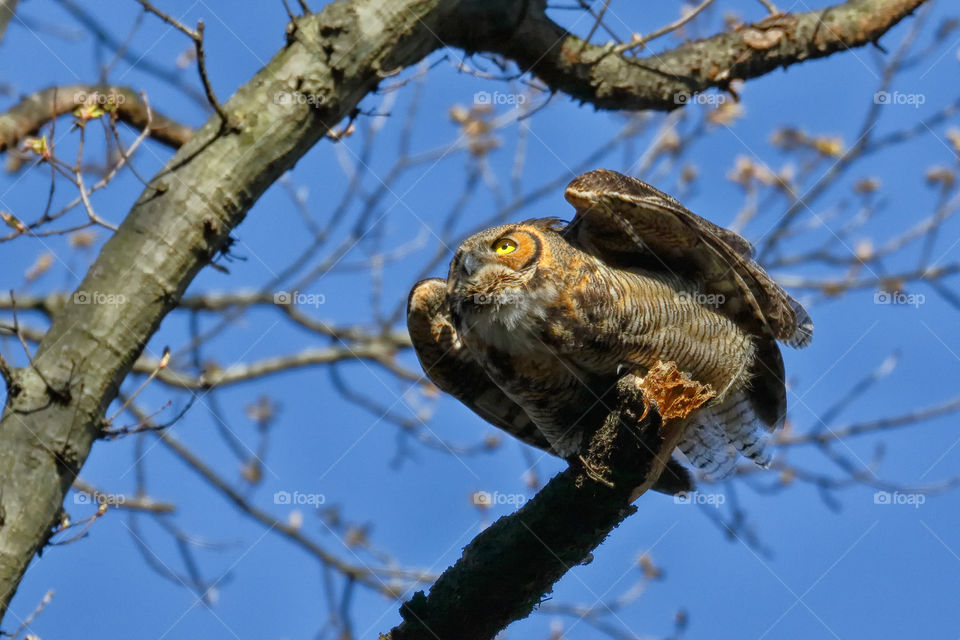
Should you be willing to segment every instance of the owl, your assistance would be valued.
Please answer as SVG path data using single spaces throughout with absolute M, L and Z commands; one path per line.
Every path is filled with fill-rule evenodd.
M 484 419 L 526 442 L 564 458 L 576 456 L 616 403 L 615 390 L 618 379 L 627 372 L 641 375 L 659 361 L 669 361 L 694 380 L 711 388 L 715 397 L 686 418 L 678 448 L 691 464 L 713 479 L 729 474 L 741 455 L 765 467 L 770 459 L 765 446 L 772 431 L 783 424 L 786 408 L 784 367 L 777 341 L 800 348 L 811 343 L 813 326 L 809 315 L 752 259 L 753 247 L 743 238 L 692 213 L 673 198 L 636 179 L 608 170 L 595 170 L 576 177 L 564 193 L 577 212 L 570 223 L 549 217 L 490 228 L 465 239 L 454 254 L 447 279 L 433 278 L 416 283 L 408 301 L 408 327 L 416 353 L 428 377 Z M 686 483 L 684 467 L 673 460 L 660 483 L 675 489 Z

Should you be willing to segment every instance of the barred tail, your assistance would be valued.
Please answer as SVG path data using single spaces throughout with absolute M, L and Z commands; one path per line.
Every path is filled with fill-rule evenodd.
M 793 310 L 796 317 L 796 329 L 793 334 L 784 342 L 789 346 L 796 348 L 803 348 L 809 345 L 812 341 L 814 326 L 812 319 L 804 308 L 798 302 L 791 298 L 787 299 Z
M 766 468 L 772 460 L 766 446 L 770 437 L 769 432 L 754 410 L 747 391 L 743 390 L 731 394 L 720 403 L 702 408 L 689 418 L 690 422 L 678 447 L 691 463 L 711 479 L 717 480 L 727 476 L 735 468 L 739 454 Z

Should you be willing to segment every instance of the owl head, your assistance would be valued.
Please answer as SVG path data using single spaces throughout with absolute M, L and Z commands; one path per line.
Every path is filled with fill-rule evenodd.
M 516 224 L 500 226 L 487 229 L 468 238 L 461 244 L 451 262 L 448 280 L 448 301 L 455 314 L 479 314 L 498 313 L 508 309 L 516 310 L 518 305 L 522 306 L 535 296 L 534 281 L 538 273 L 546 268 L 551 259 L 551 234 L 556 234 L 562 227 L 563 222 L 553 219 L 539 219 Z

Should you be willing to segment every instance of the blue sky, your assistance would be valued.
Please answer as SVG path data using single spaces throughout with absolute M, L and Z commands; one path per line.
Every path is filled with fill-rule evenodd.
M 824 495 L 809 483 L 797 482 L 781 492 L 763 492 L 778 479 L 771 473 L 701 488 L 723 505 L 683 505 L 664 495 L 643 496 L 638 510 L 597 550 L 593 564 L 572 569 L 557 586 L 549 604 L 612 602 L 643 581 L 635 559 L 646 552 L 663 572 L 634 603 L 603 619 L 618 630 L 656 637 L 670 633 L 676 611 L 686 611 L 690 638 L 765 638 L 958 637 L 960 626 L 954 595 L 960 590 L 960 500 L 955 492 L 912 498 L 913 504 L 876 504 L 874 487 L 858 485 Z M 313 366 L 203 394 L 171 432 L 254 503 L 284 521 L 292 508 L 273 501 L 275 491 L 319 494 L 349 522 L 368 523 L 370 543 L 402 565 L 439 572 L 459 558 L 460 549 L 490 521 L 513 510 L 512 503 L 481 511 L 469 499 L 475 490 L 533 497 L 526 480 L 531 458 L 542 483 L 563 466 L 506 438 L 497 452 L 459 456 L 429 448 L 380 416 L 342 399 L 325 368 Z M 111 509 L 78 541 L 49 549 L 31 565 L 4 625 L 11 632 L 51 588 L 55 597 L 30 628 L 41 637 L 242 638 L 315 638 L 327 620 L 324 572 L 313 557 L 243 515 L 150 436 L 98 443 L 81 475 L 88 482 L 115 493 L 135 490 L 134 460 L 141 459 L 150 496 L 177 504 L 170 521 L 207 547 L 194 550 L 200 573 L 217 587 L 213 605 L 148 567 L 143 555 L 181 574 L 186 571 L 173 539 L 154 521 Z M 483 185 L 442 243 L 441 225 L 463 191 L 473 159 L 464 149 L 449 108 L 472 105 L 478 90 L 517 96 L 525 86 L 458 72 L 459 50 L 433 53 L 433 68 L 394 92 L 368 96 L 360 107 L 374 115 L 358 120 L 358 133 L 338 143 L 322 140 L 287 176 L 318 226 L 325 227 L 348 182 L 343 166 L 359 170 L 363 186 L 373 192 L 394 166 L 407 112 L 421 90 L 411 129 L 411 154 L 438 153 L 400 175 L 370 211 L 379 224 L 350 248 L 335 270 L 303 288 L 325 302 L 304 310 L 320 320 L 369 325 L 378 289 L 389 315 L 433 256 L 494 216 L 499 202 Z M 798 432 L 824 428 L 822 417 L 858 382 L 896 353 L 896 368 L 842 408 L 826 427 L 834 428 L 939 404 L 956 396 L 960 369 L 959 310 L 926 284 L 909 284 L 906 291 L 925 296 L 921 305 L 876 305 L 872 288 L 833 298 L 798 289 L 817 325 L 813 346 L 801 352 L 785 349 L 792 422 Z M 658 163 L 646 178 L 718 224 L 729 224 L 743 205 L 742 189 L 726 177 L 740 155 L 776 170 L 797 159 L 770 144 L 771 132 L 785 125 L 852 143 L 878 87 L 880 50 L 860 49 L 749 81 L 742 90 L 743 117 L 697 138 L 683 160 L 699 168 L 695 188 L 681 195 L 677 167 Z M 933 212 L 938 194 L 924 182 L 928 168 L 958 164 L 946 134 L 955 118 L 864 160 L 800 215 L 807 221 L 825 220 L 808 237 L 822 241 L 834 232 L 840 205 L 857 206 L 850 187 L 860 178 L 876 176 L 883 183 L 882 204 L 870 222 L 851 237 L 881 245 Z M 501 145 L 488 155 L 489 173 L 509 191 L 519 129 L 527 141 L 522 193 L 576 172 L 583 160 L 626 125 L 626 116 L 595 111 L 558 95 L 534 116 L 518 124 L 511 105 L 497 105 L 494 115 L 509 122 L 495 133 Z M 0 109 L 40 87 L 97 80 L 99 61 L 110 59 L 57 1 L 25 0 L 2 45 L 0 80 L 7 88 Z M 164 0 L 160 6 L 189 24 L 204 18 L 212 83 L 223 100 L 283 47 L 285 14 L 280 3 Z M 228 274 L 205 268 L 187 295 L 266 287 L 312 240 L 284 187 L 274 184 L 237 229 Z M 943 416 L 909 428 L 849 440 L 834 449 L 849 460 L 869 462 L 882 445 L 881 480 L 907 486 L 934 484 L 955 475 L 960 457 L 955 416 Z M 935 4 L 915 46 L 929 53 L 892 80 L 891 90 L 924 97 L 924 104 L 885 106 L 876 135 L 911 127 L 956 98 L 958 33 L 934 42 L 933 31 L 956 8 Z M 476 444 L 496 431 L 450 398 L 426 399 L 417 387 L 368 362 L 348 362 L 337 369 L 347 384 L 408 418 L 419 403 L 434 410 L 419 432 L 462 445 Z M 23 294 L 74 290 L 107 233 L 100 229 L 94 250 L 71 249 L 64 237 L 24 238 L 2 245 L 2 287 Z M 327 346 L 317 335 L 292 327 L 273 309 L 257 308 L 230 324 L 204 345 L 203 356 L 224 366 Z M 203 123 L 208 111 L 133 64 L 120 60 L 111 70 L 109 81 L 145 90 L 155 108 L 194 126 Z M 239 461 L 220 434 L 226 427 L 253 452 L 260 438 L 244 407 L 263 394 L 279 406 L 257 487 L 242 482 Z M 0 208 L 28 221 L 41 215 L 49 186 L 48 167 L 0 174 Z M 182 35 L 147 15 L 129 47 L 134 54 L 170 70 L 190 44 Z M 375 637 L 398 622 L 397 604 L 357 586 L 350 614 L 356 637 Z M 651 29 L 677 16 L 678 2 L 639 7 L 614 1 L 609 22 L 621 35 Z M 507 629 L 506 638 L 546 638 L 551 624 L 562 623 L 568 638 L 609 638 L 583 621 L 543 611 Z M 141 191 L 138 178 L 126 172 L 93 200 L 99 214 L 118 224 Z M 177 368 L 188 369 L 189 317 L 175 311 L 146 348 L 156 356 L 169 344 Z M 302 531 L 334 554 L 355 563 L 374 563 L 371 554 L 348 547 L 314 510 L 304 507 Z M 657 114 L 632 148 L 622 144 L 590 166 L 632 171 L 667 115 Z M 140 13 L 134 1 L 83 5 L 118 39 L 124 39 Z M 271 288 L 286 290 L 346 239 L 362 208 L 355 202 L 306 269 Z M 170 418 L 191 396 L 154 382 L 140 398 L 142 406 Z M 571 215 L 560 187 L 513 214 L 513 218 Z M 949 220 L 932 251 L 938 265 L 960 260 L 960 224 Z M 835 464 L 810 447 L 780 453 L 809 472 L 841 475 Z M 133 162 L 141 176 L 153 175 L 171 155 L 168 149 L 148 141 Z M 764 238 L 784 210 L 776 199 L 743 232 L 753 242 Z M 58 156 L 74 158 L 77 136 L 62 118 L 54 135 Z M 837 276 L 837 267 L 814 265 L 774 272 L 784 278 Z M 51 271 L 27 284 L 22 275 L 45 251 L 57 256 Z M 379 251 L 406 248 L 376 279 L 365 266 Z M 883 265 L 891 273 L 915 267 L 920 252 L 915 244 Z M 748 526 L 729 537 L 713 521 L 733 516 L 741 508 Z M 577 11 L 554 14 L 581 35 L 590 27 Z M 721 3 L 753 20 L 763 16 L 760 3 Z M 910 28 L 909 19 L 881 40 L 892 52 Z M 75 521 L 92 512 L 70 495 L 65 506 Z M 702 113 L 696 106 L 676 129 L 688 132 Z M 76 194 L 60 182 L 54 201 L 63 204 Z M 200 86 L 190 64 L 178 72 L 186 84 Z M 0 349 L 22 362 L 18 344 L 7 340 Z M 92 134 L 87 157 L 95 163 L 102 148 Z M 371 125 L 377 129 L 372 155 L 363 155 Z M 199 316 L 201 330 L 219 326 L 215 315 Z M 783 9 L 802 11 L 828 4 L 799 2 Z M 496 73 L 491 62 L 471 58 L 467 64 Z M 24 321 L 41 328 L 43 317 L 27 314 Z M 956 295 L 957 277 L 941 281 Z M 401 362 L 419 371 L 411 352 Z M 431 274 L 444 276 L 448 256 Z

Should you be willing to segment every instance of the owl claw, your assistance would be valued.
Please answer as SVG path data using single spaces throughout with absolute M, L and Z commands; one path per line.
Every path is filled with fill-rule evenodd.
M 643 404 L 643 411 L 641 415 L 638 420 L 641 424 L 648 416 L 650 412 L 651 407 L 656 407 L 655 402 L 648 398 L 646 394 L 641 394 L 641 400 Z
M 617 365 L 616 374 L 618 378 L 622 377 L 629 374 L 640 371 L 636 365 L 629 363 L 621 363 Z

